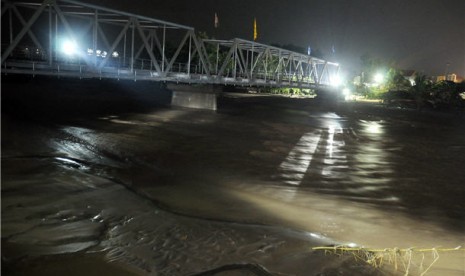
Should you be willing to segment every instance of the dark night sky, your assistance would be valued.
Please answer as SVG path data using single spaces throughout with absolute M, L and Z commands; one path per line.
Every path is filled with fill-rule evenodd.
M 214 13 L 217 12 L 221 26 L 216 31 L 216 38 L 229 39 L 236 37 L 252 40 L 253 18 L 257 18 L 259 37 L 258 41 L 264 43 L 294 44 L 303 47 L 310 46 L 323 52 L 327 58 L 340 62 L 346 69 L 357 70 L 360 64 L 360 56 L 366 54 L 395 62 L 400 69 L 415 69 L 430 75 L 445 74 L 446 64 L 450 63 L 449 71 L 465 77 L 465 0 L 295 0 L 291 1 L 261 0 L 159 0 L 86 0 L 96 4 L 195 27 L 197 31 L 206 31 L 210 36 L 214 34 Z M 332 44 L 336 52 L 333 58 L 331 52 Z

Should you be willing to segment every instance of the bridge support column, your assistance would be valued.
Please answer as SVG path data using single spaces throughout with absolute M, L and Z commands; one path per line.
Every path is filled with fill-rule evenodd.
M 174 84 L 168 84 L 167 88 L 172 91 L 172 96 L 171 105 L 176 106 L 199 109 L 216 110 L 217 108 L 217 95 L 220 91 L 220 89 L 213 85 L 196 85 Z

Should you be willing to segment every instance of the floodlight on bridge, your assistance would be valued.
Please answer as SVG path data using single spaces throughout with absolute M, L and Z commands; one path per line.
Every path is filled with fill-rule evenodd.
M 342 84 L 342 80 L 340 76 L 338 75 L 336 75 L 330 78 L 330 85 L 336 87 L 340 86 Z
M 77 49 L 78 49 L 77 45 L 74 41 L 67 39 L 68 40 L 64 40 L 61 49 L 62 47 L 62 52 L 67 55 L 71 56 L 77 53 Z

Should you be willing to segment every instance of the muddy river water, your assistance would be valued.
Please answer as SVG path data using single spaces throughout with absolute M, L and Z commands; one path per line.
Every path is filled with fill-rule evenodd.
M 317 246 L 344 244 L 378 249 L 393 248 L 443 249 L 465 246 L 465 122 L 456 115 L 388 109 L 373 103 L 349 103 L 329 107 L 313 99 L 298 99 L 274 96 L 243 94 L 227 94 L 220 99 L 218 112 L 162 107 L 141 111 L 104 113 L 94 116 L 66 116 L 65 110 L 53 115 L 17 116 L 17 112 L 2 113 L 2 272 L 12 275 L 47 275 L 64 271 L 69 275 L 90 275 L 99 269 L 114 275 L 403 275 L 406 268 L 399 265 L 397 272 L 389 264 L 379 269 L 348 256 L 340 256 L 311 249 Z M 439 258 L 429 270 L 427 275 L 465 275 L 465 251 L 439 252 Z M 431 262 L 431 253 L 414 256 L 408 269 L 412 275 L 420 274 Z

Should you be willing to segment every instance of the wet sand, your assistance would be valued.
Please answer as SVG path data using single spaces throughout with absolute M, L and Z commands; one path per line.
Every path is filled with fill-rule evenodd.
M 146 102 L 154 96 L 144 92 L 135 97 L 120 91 L 112 92 L 123 101 L 104 102 L 112 94 L 106 91 L 77 107 L 70 103 L 75 98 L 56 97 L 48 103 L 49 96 L 57 96 L 56 92 L 41 95 L 47 104 L 15 101 L 2 116 L 2 265 L 2 271 L 20 273 L 14 275 L 35 275 L 38 269 L 47 273 L 68 266 L 116 269 L 123 273 L 170 275 L 189 275 L 232 264 L 258 264 L 273 274 L 308 275 L 379 275 L 393 273 L 389 268 L 378 270 L 359 262 L 353 262 L 351 256 L 339 258 L 310 250 L 313 246 L 348 243 L 377 248 L 454 247 L 464 244 L 465 217 L 464 194 L 465 137 L 463 120 L 452 114 L 434 114 L 384 108 L 375 104 L 356 103 L 339 105 L 322 103 L 314 99 L 292 99 L 283 97 L 243 94 L 226 94 L 220 99 L 218 112 L 211 112 L 158 106 Z M 464 253 L 444 253 L 428 275 L 463 275 L 465 270 Z M 13 106 L 30 108 L 20 116 Z M 132 104 L 128 111 L 121 107 L 128 98 Z M 235 274 L 243 276 L 246 272 L 237 267 Z M 76 91 L 80 97 L 87 92 Z

